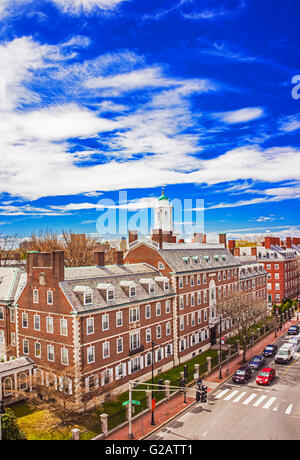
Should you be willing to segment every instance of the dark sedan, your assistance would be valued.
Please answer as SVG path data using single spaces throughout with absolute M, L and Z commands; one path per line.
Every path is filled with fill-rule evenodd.
M 265 358 L 261 355 L 256 355 L 258 356 L 253 356 L 249 364 L 249 365 L 253 370 L 257 370 L 261 368 L 265 363 Z
M 233 376 L 232 379 L 234 383 L 244 383 L 251 378 L 252 374 L 252 369 L 247 365 L 237 370 Z
M 275 353 L 276 355 L 278 349 L 277 345 L 273 345 L 275 344 L 266 346 L 263 352 L 263 355 L 266 357 L 275 356 Z

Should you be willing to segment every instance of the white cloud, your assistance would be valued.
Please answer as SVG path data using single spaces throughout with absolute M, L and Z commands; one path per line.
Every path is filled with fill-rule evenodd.
M 119 4 L 129 0 L 49 0 L 54 3 L 65 12 L 73 14 L 79 14 L 83 12 L 89 13 L 96 9 L 107 10 L 111 10 L 115 8 Z
M 300 115 L 299 113 L 294 115 L 283 118 L 280 122 L 280 130 L 281 130 L 287 133 L 292 133 L 297 130 L 300 129 Z
M 221 120 L 226 123 L 231 124 L 242 123 L 250 121 L 261 118 L 264 116 L 264 112 L 263 108 L 259 107 L 250 107 L 241 109 L 238 110 L 219 113 L 214 114 L 215 117 Z

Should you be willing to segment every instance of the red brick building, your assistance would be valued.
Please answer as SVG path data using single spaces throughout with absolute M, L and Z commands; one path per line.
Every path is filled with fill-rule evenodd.
M 266 237 L 263 246 L 243 247 L 235 248 L 233 242 L 229 241 L 231 251 L 241 260 L 246 261 L 255 260 L 263 264 L 267 274 L 267 300 L 270 308 L 274 303 L 279 304 L 281 300 L 287 297 L 295 300 L 300 293 L 299 273 L 300 247 L 300 239 L 296 238 L 286 238 L 286 242 L 282 242 L 280 238 Z
M 33 252 L 28 254 L 27 275 L 27 282 L 18 300 L 16 319 L 16 357 L 25 357 L 34 362 L 33 383 L 37 382 L 72 394 L 80 407 L 82 399 L 92 400 L 92 404 L 98 404 L 111 394 L 123 391 L 127 388 L 126 384 L 131 377 L 145 379 L 151 377 L 152 361 L 156 373 L 167 369 L 174 365 L 173 332 L 173 301 L 175 294 L 169 280 L 156 269 L 144 264 L 123 265 L 122 252 L 117 253 L 117 264 L 104 266 L 104 252 L 96 253 L 96 265 L 91 267 L 64 268 L 64 252 L 55 251 L 51 253 L 41 253 Z M 7 325 L 8 316 L 2 322 Z

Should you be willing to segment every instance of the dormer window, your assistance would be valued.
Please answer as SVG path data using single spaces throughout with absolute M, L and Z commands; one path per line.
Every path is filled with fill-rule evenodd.
M 151 294 L 155 293 L 155 283 L 153 279 L 151 278 L 141 278 L 140 281 L 141 284 L 147 289 L 149 294 Z
M 115 291 L 113 289 L 109 289 L 108 291 L 107 289 L 107 301 L 113 301 L 115 298 Z
M 132 297 L 136 296 L 136 288 L 135 286 L 131 286 L 129 290 L 129 294 L 131 298 Z
M 169 281 L 165 281 L 164 284 L 164 291 L 169 291 Z
M 165 267 L 163 263 L 159 261 L 158 264 L 158 269 L 163 270 L 165 269 Z
M 93 296 L 91 292 L 85 292 L 84 295 L 84 304 L 85 306 L 90 305 L 94 304 L 93 303 Z

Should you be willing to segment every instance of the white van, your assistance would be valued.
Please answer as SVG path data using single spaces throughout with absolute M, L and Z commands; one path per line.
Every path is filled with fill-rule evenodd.
M 275 356 L 275 363 L 282 364 L 288 363 L 293 357 L 294 353 L 294 349 L 295 350 L 293 345 L 289 343 L 282 345 Z
M 290 339 L 288 343 L 289 344 L 293 345 L 295 349 L 295 351 L 299 351 L 300 347 L 300 335 L 296 335 L 298 336 L 295 336 L 291 338 Z

